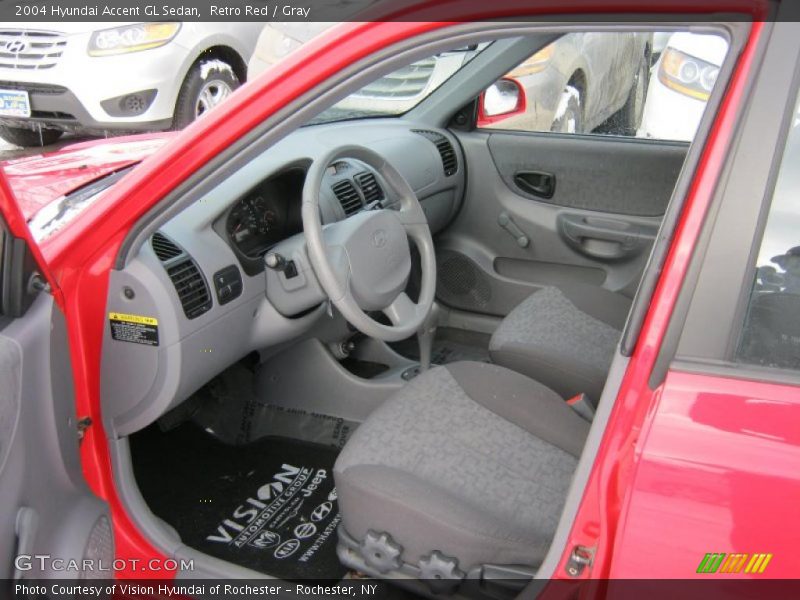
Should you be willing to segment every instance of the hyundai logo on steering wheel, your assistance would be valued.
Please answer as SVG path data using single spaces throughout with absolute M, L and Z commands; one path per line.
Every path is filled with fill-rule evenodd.
M 382 248 L 386 246 L 388 238 L 386 231 L 382 229 L 379 229 L 373 233 L 373 245 L 377 248 Z

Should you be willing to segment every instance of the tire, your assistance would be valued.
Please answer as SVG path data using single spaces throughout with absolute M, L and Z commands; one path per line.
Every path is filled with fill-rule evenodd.
M 201 115 L 223 101 L 236 89 L 241 85 L 239 80 L 230 64 L 220 59 L 201 59 L 191 68 L 182 85 L 177 99 L 173 122 L 173 129 L 182 129 Z
M 641 123 L 650 74 L 648 57 L 643 57 L 637 69 L 632 86 L 625 104 L 611 119 L 609 133 L 626 136 L 635 136 Z
M 559 133 L 583 133 L 583 116 L 582 95 L 579 89 L 573 86 L 568 84 L 562 92 L 556 112 L 556 116 L 551 127 L 551 131 Z
M 7 126 L 0 126 L 0 136 L 6 141 L 17 146 L 26 147 L 42 147 L 54 143 L 63 135 L 62 131 L 44 128 L 37 130 Z

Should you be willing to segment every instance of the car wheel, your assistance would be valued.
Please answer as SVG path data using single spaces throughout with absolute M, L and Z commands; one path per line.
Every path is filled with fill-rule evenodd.
M 582 99 L 580 91 L 575 86 L 567 85 L 561 94 L 553 123 L 551 127 L 551 131 L 561 133 L 581 133 L 583 130 L 583 114 Z
M 191 69 L 184 80 L 178 98 L 173 123 L 174 129 L 182 129 L 197 118 L 221 103 L 236 89 L 241 85 L 239 80 L 230 64 L 220 59 L 206 59 L 198 61 Z
M 635 136 L 638 128 L 641 124 L 649 80 L 649 62 L 646 57 L 643 57 L 638 68 L 626 103 L 612 119 L 611 128 L 611 132 L 618 135 Z
M 63 135 L 62 131 L 44 128 L 37 130 L 7 126 L 0 126 L 0 136 L 6 141 L 17 146 L 26 147 L 39 147 L 48 145 L 54 143 Z

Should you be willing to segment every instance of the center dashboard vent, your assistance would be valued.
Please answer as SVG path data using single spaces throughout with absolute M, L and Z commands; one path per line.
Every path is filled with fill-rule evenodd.
M 384 194 L 382 189 L 378 183 L 374 174 L 370 172 L 367 171 L 357 174 L 354 178 L 361 190 L 367 204 L 384 199 Z
M 333 184 L 332 189 L 347 217 L 359 211 L 363 207 L 361 198 L 353 183 L 349 180 L 344 180 Z
M 195 262 L 187 253 L 171 240 L 158 231 L 151 237 L 151 245 L 155 254 L 164 265 L 166 272 L 173 284 L 187 319 L 193 319 L 210 310 L 212 303 L 211 295 L 206 280 Z
M 429 130 L 411 130 L 434 143 L 441 158 L 445 176 L 451 176 L 457 172 L 458 168 L 458 163 L 455 151 L 451 143 L 447 137 L 440 133 Z

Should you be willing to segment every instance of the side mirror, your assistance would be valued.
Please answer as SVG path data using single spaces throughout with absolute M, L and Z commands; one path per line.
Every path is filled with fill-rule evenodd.
M 479 100 L 477 126 L 482 127 L 524 113 L 527 108 L 527 98 L 523 87 L 517 80 L 509 78 L 502 78 L 493 84 L 480 95 Z

